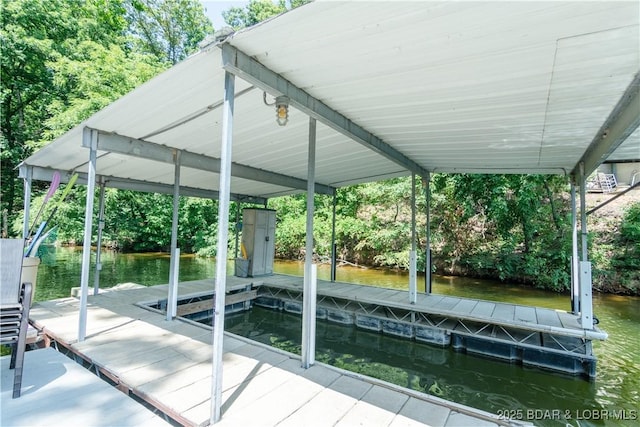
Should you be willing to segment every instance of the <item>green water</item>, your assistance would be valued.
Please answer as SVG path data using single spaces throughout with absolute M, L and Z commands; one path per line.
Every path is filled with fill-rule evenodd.
M 317 325 L 317 360 L 358 372 L 494 413 L 509 411 L 513 415 L 544 426 L 640 426 L 637 416 L 640 403 L 640 298 L 624 297 L 595 294 L 593 311 L 600 321 L 600 327 L 610 334 L 607 341 L 594 343 L 594 352 L 598 358 L 597 379 L 591 382 L 579 378 L 527 368 L 460 353 L 344 326 L 319 321 Z M 435 276 L 433 288 L 434 293 L 568 310 L 570 305 L 568 296 L 489 281 Z M 293 352 L 299 352 L 301 324 L 299 316 L 254 307 L 253 311 L 230 316 L 226 324 L 226 330 Z M 109 287 L 118 283 L 131 282 L 147 285 L 168 283 L 169 259 L 168 254 L 121 254 L 105 252 L 102 259 L 101 287 Z M 59 248 L 43 255 L 39 273 L 35 301 L 69 296 L 71 287 L 79 286 L 81 253 L 72 249 Z M 336 280 L 394 288 L 407 289 L 408 277 L 406 273 L 351 267 L 339 267 Z M 180 281 L 214 277 L 214 261 L 183 255 L 180 262 Z M 279 273 L 302 275 L 303 263 L 278 261 L 274 270 Z M 320 265 L 318 271 L 319 278 L 329 280 L 329 265 Z M 229 263 L 228 272 L 233 272 Z

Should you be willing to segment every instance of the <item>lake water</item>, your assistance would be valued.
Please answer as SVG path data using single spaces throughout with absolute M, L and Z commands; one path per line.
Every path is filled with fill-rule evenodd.
M 594 352 L 598 358 L 597 379 L 590 382 L 580 378 L 528 368 L 455 352 L 449 348 L 444 349 L 321 321 L 317 325 L 317 360 L 494 413 L 506 411 L 543 426 L 639 426 L 638 411 L 640 404 L 640 298 L 594 294 L 594 312 L 600 321 L 600 328 L 609 333 L 608 341 L 594 343 Z M 568 310 L 570 306 L 569 296 L 484 280 L 434 276 L 433 293 Z M 301 317 L 254 307 L 251 311 L 230 316 L 226 324 L 226 330 L 299 354 Z M 122 254 L 104 251 L 102 261 L 101 288 L 127 282 L 151 285 L 167 283 L 169 274 L 169 255 L 164 253 Z M 42 255 L 35 301 L 69 296 L 71 287 L 80 286 L 81 251 L 68 248 L 58 248 Z M 408 289 L 408 273 L 352 267 L 338 267 L 337 281 L 350 282 L 402 289 Z M 215 274 L 214 260 L 182 255 L 180 263 L 180 281 L 212 278 Z M 279 273 L 302 275 L 303 262 L 277 261 L 274 270 Z M 319 265 L 318 278 L 328 280 L 331 272 L 328 265 Z M 232 263 L 227 268 L 231 275 Z

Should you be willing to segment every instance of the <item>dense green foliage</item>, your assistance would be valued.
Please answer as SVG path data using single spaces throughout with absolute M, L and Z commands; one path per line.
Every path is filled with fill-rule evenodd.
M 439 174 L 434 176 L 431 212 L 432 251 L 435 271 L 445 274 L 464 274 L 525 283 L 560 291 L 568 289 L 570 270 L 570 229 L 568 195 L 564 192 L 568 187 L 565 178 L 554 176 L 509 175 L 451 175 Z M 408 268 L 410 244 L 411 182 L 410 178 L 398 178 L 384 183 L 368 184 L 342 189 L 338 193 L 336 236 L 338 258 L 348 262 L 397 268 Z M 304 245 L 304 196 L 293 196 L 272 201 L 269 206 L 278 210 L 279 226 L 277 231 L 278 255 L 284 258 L 302 257 Z M 331 228 L 331 200 L 325 197 L 316 196 L 316 249 L 320 258 L 330 257 Z M 424 192 L 421 184 L 416 190 L 418 197 L 417 227 L 419 235 L 419 247 L 425 247 L 426 212 Z M 424 270 L 424 253 L 419 256 L 419 269 Z
M 271 0 L 251 0 L 244 8 L 238 7 L 233 7 L 222 13 L 225 22 L 233 28 L 238 29 L 251 26 L 277 15 L 309 2 L 311 0 L 279 0 L 276 4 Z
M 606 232 L 592 233 L 593 247 L 590 254 L 593 260 L 594 286 L 601 290 L 625 294 L 640 294 L 640 202 L 634 202 L 627 207 L 621 221 L 604 218 L 599 218 L 599 222 L 607 225 L 606 230 L 613 230 L 613 232 Z
M 0 39 L 2 44 L 1 61 L 1 170 L 2 189 L 0 207 L 7 218 L 3 223 L 3 230 L 18 217 L 23 205 L 22 181 L 17 178 L 16 166 L 36 149 L 55 138 L 102 108 L 197 49 L 197 45 L 212 29 L 210 21 L 205 17 L 201 3 L 196 0 L 4 0 L 1 12 L 2 25 Z
M 129 0 L 125 2 L 129 24 L 129 29 L 139 51 L 151 54 L 159 60 L 174 64 L 196 51 L 200 42 L 209 34 L 213 33 L 213 28 L 211 23 L 205 15 L 201 3 L 193 0 Z
M 198 0 L 5 0 L 1 14 L 2 68 L 1 167 L 3 229 L 19 235 L 22 218 L 22 182 L 17 177 L 16 165 L 35 150 L 198 48 L 198 43 L 213 31 Z M 568 183 L 563 177 L 504 175 L 436 175 L 432 176 L 431 219 L 433 270 L 443 274 L 460 274 L 496 278 L 561 291 L 569 289 L 570 229 Z M 411 230 L 411 178 L 396 179 L 339 189 L 336 198 L 336 240 L 338 259 L 344 262 L 402 269 L 408 267 Z M 165 251 L 169 248 L 172 211 L 172 196 L 106 190 L 104 245 L 122 251 Z M 590 247 L 597 287 L 603 290 L 637 294 L 640 288 L 640 206 L 631 206 L 621 222 L 609 224 L 607 228 L 616 232 L 593 234 Z M 181 198 L 178 245 L 182 251 L 207 256 L 215 256 L 217 233 L 217 201 Z M 305 243 L 306 197 L 302 194 L 270 200 L 268 206 L 278 211 L 277 256 L 289 259 L 303 258 Z M 86 187 L 76 187 L 55 217 L 58 241 L 78 245 L 82 240 Z M 235 28 L 254 24 L 306 2 L 302 0 L 281 1 L 253 0 L 243 8 L 232 8 L 224 14 L 226 22 Z M 325 196 L 315 196 L 315 248 L 318 259 L 325 262 L 331 255 L 333 199 Z M 417 222 L 419 254 L 426 244 L 426 201 L 423 183 L 417 183 Z M 32 210 L 38 210 L 46 191 L 46 183 L 34 188 Z M 417 268 L 425 270 L 425 255 L 421 252 Z M 231 224 L 240 206 L 232 204 Z M 231 254 L 236 240 L 230 239 Z

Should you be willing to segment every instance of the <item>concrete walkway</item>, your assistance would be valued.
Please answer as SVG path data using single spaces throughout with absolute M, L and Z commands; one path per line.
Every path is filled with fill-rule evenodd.
M 21 398 L 12 399 L 13 371 L 9 369 L 10 355 L 0 358 L 1 380 L 0 404 L 1 408 L 0 423 L 3 427 L 24 426 L 169 426 L 170 424 L 143 406 L 108 384 L 72 360 L 52 348 L 26 351 L 24 366 Z

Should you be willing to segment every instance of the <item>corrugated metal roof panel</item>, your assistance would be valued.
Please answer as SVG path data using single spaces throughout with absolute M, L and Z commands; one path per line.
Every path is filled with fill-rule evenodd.
M 575 167 L 640 68 L 640 5 L 636 2 L 357 2 L 317 1 L 234 35 L 225 41 L 321 101 L 426 170 L 443 171 L 568 173 Z M 117 101 L 26 160 L 25 164 L 67 170 L 85 170 L 89 151 L 81 147 L 83 126 L 217 159 L 220 152 L 224 72 L 219 48 L 214 45 L 183 61 Z M 233 163 L 304 180 L 307 175 L 308 116 L 291 106 L 289 123 L 283 128 L 275 123 L 275 107 L 264 105 L 263 91 L 236 77 Z M 338 186 L 409 174 L 403 167 L 319 122 L 317 128 L 316 181 L 324 185 Z M 173 183 L 173 165 L 132 156 L 99 153 L 98 174 L 169 184 Z M 231 192 L 266 197 L 305 190 L 233 177 Z M 218 174 L 183 167 L 182 185 L 216 191 Z M 640 142 L 637 130 L 612 157 L 640 157 Z
M 313 14 L 301 16 L 305 10 L 293 11 L 279 18 L 281 25 L 270 22 L 234 36 L 231 43 L 367 129 L 426 168 L 442 170 L 460 167 L 460 154 L 468 153 L 465 166 L 497 171 L 506 166 L 549 171 L 553 169 L 571 171 L 638 69 L 638 6 L 634 4 L 585 4 L 524 2 L 502 3 L 476 3 L 391 2 L 367 3 L 366 12 L 356 1 L 314 5 Z M 320 31 L 328 20 L 332 22 L 331 31 Z

